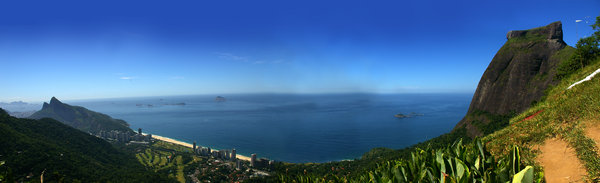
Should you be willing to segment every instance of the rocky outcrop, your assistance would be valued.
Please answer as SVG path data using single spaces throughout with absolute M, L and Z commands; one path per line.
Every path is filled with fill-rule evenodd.
M 533 35 L 537 34 L 538 35 L 544 36 L 545 38 L 549 40 L 554 39 L 563 41 L 562 23 L 559 20 L 558 22 L 554 22 L 546 26 L 532 29 L 528 30 L 517 30 L 509 31 L 507 34 L 507 39 L 508 39 L 527 36 L 528 34 Z
M 507 41 L 494 57 L 484 73 L 479 83 L 470 105 L 467 115 L 456 125 L 455 129 L 465 127 L 467 128 L 468 135 L 472 137 L 482 135 L 485 127 L 498 122 L 493 120 L 489 116 L 505 116 L 515 113 L 521 112 L 530 107 L 532 103 L 539 100 L 544 95 L 544 91 L 549 86 L 556 83 L 554 79 L 558 65 L 561 61 L 559 57 L 555 56 L 561 50 L 568 46 L 562 39 L 562 26 L 561 22 L 555 22 L 546 26 L 528 30 L 510 31 L 507 35 Z

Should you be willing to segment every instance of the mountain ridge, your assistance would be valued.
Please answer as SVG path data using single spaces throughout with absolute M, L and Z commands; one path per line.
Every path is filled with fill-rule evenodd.
M 49 103 L 44 102 L 41 110 L 29 116 L 29 118 L 36 119 L 51 118 L 73 127 L 89 133 L 95 134 L 100 131 L 111 131 L 113 130 L 126 132 L 133 131 L 129 128 L 129 124 L 123 120 L 119 119 L 115 119 L 105 114 L 93 111 L 80 106 L 72 106 L 61 102 L 56 97 L 52 97 Z

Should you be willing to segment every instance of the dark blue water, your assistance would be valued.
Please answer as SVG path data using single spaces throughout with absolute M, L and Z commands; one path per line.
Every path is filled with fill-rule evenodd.
M 392 94 L 388 95 L 372 94 L 299 95 L 254 94 L 256 95 L 228 95 L 225 102 L 215 102 L 215 96 L 188 96 L 111 99 L 84 101 L 70 101 L 69 103 L 107 114 L 115 118 L 124 119 L 130 124 L 132 129 L 142 128 L 145 132 L 189 142 L 195 141 L 201 145 L 219 149 L 236 148 L 237 152 L 244 155 L 255 153 L 259 156 L 281 161 L 294 162 L 323 162 L 357 158 L 374 147 L 402 148 L 440 135 L 450 131 L 454 126 L 466 113 L 472 94 Z M 411 112 L 421 113 L 425 116 L 400 119 L 393 117 L 398 113 L 407 114 Z M 166 105 L 183 102 L 187 105 Z

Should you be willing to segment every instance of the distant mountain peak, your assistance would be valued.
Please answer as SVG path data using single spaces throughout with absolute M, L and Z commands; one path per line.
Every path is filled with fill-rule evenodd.
M 61 104 L 63 103 L 59 101 L 56 97 L 52 97 L 50 101 L 50 104 L 53 105 L 57 104 Z
M 41 110 L 31 115 L 30 118 L 37 119 L 45 118 L 45 117 L 54 119 L 81 130 L 87 132 L 109 131 L 113 130 L 122 131 L 131 131 L 128 124 L 124 121 L 119 119 L 114 119 L 108 115 L 92 111 L 80 106 L 73 106 L 59 101 L 56 97 L 52 97 L 49 103 L 44 103 Z

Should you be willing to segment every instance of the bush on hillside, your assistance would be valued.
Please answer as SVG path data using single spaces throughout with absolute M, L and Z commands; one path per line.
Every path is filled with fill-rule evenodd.
M 597 31 L 588 37 L 582 38 L 577 42 L 575 51 L 571 57 L 567 61 L 563 62 L 559 65 L 558 71 L 556 75 L 557 79 L 562 79 L 580 69 L 586 66 L 595 62 L 600 55 L 600 16 L 596 19 L 596 23 L 592 25 L 593 29 Z

